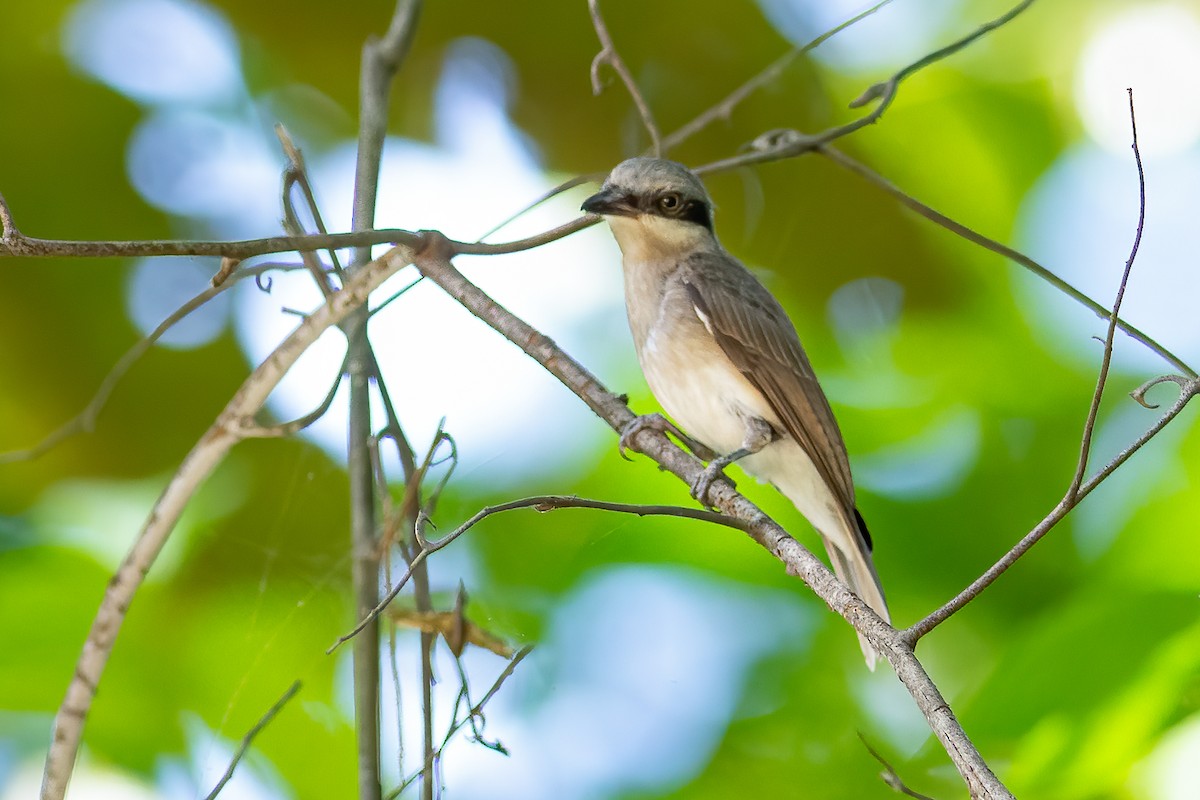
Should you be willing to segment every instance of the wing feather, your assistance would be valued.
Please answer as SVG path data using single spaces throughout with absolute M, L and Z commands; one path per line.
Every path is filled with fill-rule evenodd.
M 835 492 L 851 529 L 856 528 L 854 490 L 844 442 L 827 399 L 818 382 L 792 323 L 776 299 L 746 268 L 726 253 L 703 253 L 688 260 L 681 273 L 682 280 L 699 315 L 724 352 L 748 380 L 762 393 L 790 436 L 804 449 L 828 486 Z

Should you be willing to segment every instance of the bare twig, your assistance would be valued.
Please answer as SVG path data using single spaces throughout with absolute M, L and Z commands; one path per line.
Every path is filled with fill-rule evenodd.
M 342 636 L 327 649 L 326 654 L 334 652 L 340 645 L 355 637 L 390 604 L 404 587 L 416 567 L 430 556 L 448 545 L 486 518 L 496 514 L 518 509 L 531 508 L 542 513 L 562 508 L 583 508 L 645 516 L 673 516 L 700 520 L 748 531 L 748 524 L 743 520 L 703 509 L 665 505 L 650 505 L 619 503 L 574 497 L 546 495 L 529 497 L 485 507 L 455 529 L 436 540 L 428 540 L 423 533 L 428 521 L 426 514 L 419 514 L 416 525 L 417 539 L 422 546 L 410 563 L 407 571 L 384 598 L 350 631 Z
M 285 232 L 292 236 L 304 235 L 305 231 L 292 201 L 292 186 L 299 186 L 319 234 L 324 234 L 328 232 L 325 226 L 308 177 L 305 162 L 301 151 L 294 143 L 286 129 L 281 123 L 276 123 L 275 131 L 288 162 L 283 174 L 283 182 L 281 195 L 284 214 L 283 225 Z M 328 298 L 334 290 L 328 274 L 314 251 L 300 253 L 303 260 L 324 298 Z M 335 249 L 329 249 L 331 264 L 335 273 L 341 276 L 342 270 Z
M 751 145 L 751 152 L 710 163 L 696 169 L 696 173 L 705 173 L 793 157 L 816 149 L 878 121 L 894 99 L 901 82 L 922 69 L 963 49 L 984 35 L 1006 24 L 1030 6 L 1035 0 L 1024 0 L 1003 15 L 981 26 L 971 33 L 950 44 L 911 63 L 893 74 L 890 78 L 872 85 L 849 105 L 854 109 L 875 101 L 875 108 L 863 117 L 814 135 L 806 135 L 794 130 L 771 131 L 759 137 Z
M 298 692 L 302 685 L 300 681 L 295 681 L 285 692 L 246 733 L 225 772 L 210 793 L 206 796 L 205 800 L 215 800 L 219 794 L 232 777 L 235 769 L 248 751 L 254 739 L 279 713 L 283 708 Z
M 115 387 L 134 364 L 171 328 L 194 311 L 232 286 L 233 282 L 224 282 L 201 292 L 173 312 L 150 333 L 141 339 L 122 355 L 103 380 L 92 398 L 80 413 L 43 438 L 39 443 L 29 448 L 0 453 L 0 465 L 26 460 L 36 459 L 73 435 L 92 431 L 99 415 Z M 239 270 L 234 276 L 235 280 L 262 275 L 269 271 L 303 269 L 299 265 L 276 264 L 262 264 Z
M 932 208 L 904 191 L 875 171 L 827 144 L 818 151 L 833 162 L 862 177 L 894 197 L 904 206 L 972 243 L 1004 257 L 1023 267 L 1061 292 L 1106 320 L 1111 316 L 1111 310 L 1086 295 L 1039 263 L 1020 252 L 980 233 Z M 1119 329 L 1167 361 L 1170 365 L 1191 377 L 1195 377 L 1197 373 L 1178 357 L 1139 329 L 1118 318 L 1117 323 Z
M 1074 501 L 1086 473 L 1095 425 L 1110 367 L 1119 312 L 1142 237 L 1146 210 L 1146 193 L 1144 169 L 1138 145 L 1136 122 L 1132 88 L 1128 88 L 1128 93 L 1133 152 L 1137 170 L 1139 191 L 1139 210 L 1135 238 L 1120 280 L 1104 341 L 1103 353 L 1098 378 L 1085 423 L 1077 467 L 1067 494 L 1067 501 Z
M 662 151 L 661 136 L 649 106 L 616 48 L 599 9 L 598 0 L 587 0 L 592 23 L 602 47 L 592 62 L 590 71 L 593 93 L 598 96 L 604 89 L 599 76 L 600 66 L 607 63 L 615 71 L 630 94 L 633 100 L 652 143 L 652 150 L 656 156 L 661 155 Z
M 421 776 L 422 772 L 432 767 L 452 738 L 462 727 L 480 717 L 485 706 L 496 694 L 522 661 L 532 652 L 534 646 L 526 646 L 514 655 L 481 700 L 471 707 L 466 715 L 451 726 L 441 744 L 433 753 L 429 754 L 421 769 L 408 777 L 395 789 L 388 794 L 385 800 L 394 800 L 401 795 L 408 786 Z
M 585 183 L 602 181 L 608 173 L 600 172 L 576 176 L 561 183 L 544 193 L 490 229 L 479 237 L 477 242 L 482 242 L 543 203 L 569 190 Z
M 1084 482 L 1094 426 L 1110 364 L 1118 313 L 1133 264 L 1139 248 L 1145 220 L 1145 177 L 1137 144 L 1136 125 L 1133 113 L 1132 91 L 1130 91 L 1130 111 L 1133 130 L 1133 150 L 1138 172 L 1139 196 L 1139 214 L 1134 242 L 1122 275 L 1104 343 L 1104 353 L 1096 386 L 1085 423 L 1080 455 L 1072 481 L 1063 498 L 1047 516 L 989 569 L 950 601 L 903 632 L 903 636 L 913 644 L 975 598 L 1029 550 L 1097 486 L 1180 412 L 1196 392 L 1198 382 L 1195 378 L 1189 381 L 1173 376 L 1155 379 L 1134 392 L 1134 399 L 1145 405 L 1143 397 L 1146 390 L 1164 380 L 1172 380 L 1180 385 L 1181 391 L 1176 403 L 1145 433 L 1090 479 Z
M 437 501 L 442 486 L 448 481 L 454 465 L 442 478 L 437 489 L 424 504 L 420 496 L 426 475 L 435 462 L 436 455 L 443 442 L 450 442 L 453 461 L 457 462 L 457 454 L 452 437 L 444 431 L 444 417 L 439 424 L 420 464 L 406 470 L 404 490 L 396 513 L 385 514 L 383 530 L 378 540 L 379 556 L 383 555 L 396 541 L 396 532 L 404 527 L 411 529 L 415 528 L 418 510 L 430 514 Z M 389 422 L 389 428 L 380 434 L 379 438 L 387 437 L 395 438 Z M 401 540 L 400 545 L 407 546 L 407 542 Z M 387 488 L 385 483 L 381 488 Z
M 54 723 L 54 733 L 46 761 L 41 794 L 42 800 L 63 800 L 80 744 L 84 724 L 118 632 L 133 598 L 194 492 L 239 440 L 241 427 L 253 424 L 252 419 L 289 368 L 325 330 L 341 321 L 354 309 L 361 306 L 377 286 L 416 257 L 414 249 L 397 247 L 359 272 L 344 288 L 306 318 L 252 373 L 185 458 L 160 495 L 125 559 L 108 584 Z
M 393 302 L 400 298 L 419 283 L 422 279 L 418 277 L 398 290 L 394 292 L 382 302 L 370 309 L 369 316 L 373 317 L 379 313 Z M 376 380 L 380 380 L 377 375 Z
M 744 83 L 715 105 L 706 110 L 663 139 L 662 148 L 665 152 L 679 145 L 714 122 L 720 120 L 728 120 L 736 107 L 754 92 L 775 80 L 800 56 L 814 49 L 835 35 L 877 12 L 893 1 L 883 0 L 801 46 L 793 47 L 762 71 Z
M 243 425 L 240 432 L 244 438 L 282 438 L 295 435 L 313 424 L 324 416 L 333 403 L 346 371 L 346 360 L 344 359 L 324 399 L 314 410 L 298 418 L 289 421 L 268 426 L 264 425 Z
M 860 731 L 858 735 L 860 740 L 871 756 L 875 758 L 884 768 L 880 775 L 881 779 L 895 792 L 920 800 L 933 800 L 933 798 L 910 789 L 899 776 L 891 764 L 871 745 Z
M 342 326 L 348 340 L 347 363 L 350 390 L 347 470 L 349 474 L 354 588 L 359 617 L 378 603 L 379 565 L 376 543 L 376 502 L 369 444 L 373 434 L 369 389 L 372 376 L 382 385 L 367 332 L 369 310 L 365 304 L 347 317 Z M 386 137 L 390 94 L 393 79 L 411 45 L 421 8 L 420 0 L 397 0 L 387 33 L 381 38 L 370 36 L 362 50 L 359 103 L 360 118 L 351 229 L 361 231 L 373 229 L 383 146 Z M 379 630 L 374 624 L 354 644 L 354 683 L 358 762 L 359 800 L 378 800 L 381 796 L 379 737 Z M 426 750 L 432 749 L 431 636 L 422 633 L 422 665 Z M 351 276 L 371 262 L 370 247 L 357 248 L 349 271 Z M 423 569 L 417 576 L 417 601 L 422 610 L 429 610 L 428 586 Z M 432 775 L 426 775 L 421 797 L 433 800 Z
M 1148 429 L 1081 485 L 1073 502 L 1068 503 L 1065 498 L 1040 522 L 990 568 L 952 599 L 918 622 L 901 632 L 902 639 L 914 644 L 976 597 L 1010 567 L 1102 482 L 1154 437 L 1185 408 L 1188 403 L 1200 390 L 1200 379 L 1191 379 L 1181 383 L 1181 393 L 1172 406 Z M 1156 381 L 1178 381 L 1174 375 Z
M 0 244 L 0 257 L 134 258 L 152 256 L 207 256 L 245 259 L 254 256 L 296 251 L 301 252 L 358 246 L 396 243 L 414 246 L 419 243 L 413 232 L 396 229 L 379 229 L 370 231 L 321 235 L 268 237 L 250 240 L 226 241 L 149 240 L 141 241 L 79 241 L 40 239 L 15 232 Z
M 1193 379 L 1178 375 L 1164 375 L 1149 380 L 1130 393 L 1131 398 L 1144 407 L 1151 410 L 1158 409 L 1161 405 L 1148 402 L 1145 394 L 1154 387 L 1162 383 L 1173 382 L 1179 387 L 1181 392 L 1185 391 Z

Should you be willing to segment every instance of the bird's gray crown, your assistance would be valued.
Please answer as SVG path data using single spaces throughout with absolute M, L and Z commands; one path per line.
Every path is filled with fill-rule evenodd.
M 610 173 L 599 192 L 583 203 L 583 209 L 590 212 L 612 216 L 631 216 L 650 214 L 697 224 L 712 231 L 712 203 L 700 179 L 682 164 L 661 158 L 637 157 L 621 162 Z
M 666 159 L 643 157 L 635 157 L 622 162 L 613 169 L 604 184 L 605 188 L 616 189 L 639 196 L 670 191 L 678 192 L 686 199 L 703 201 L 706 205 L 711 203 L 704 186 L 696 175 L 683 165 Z

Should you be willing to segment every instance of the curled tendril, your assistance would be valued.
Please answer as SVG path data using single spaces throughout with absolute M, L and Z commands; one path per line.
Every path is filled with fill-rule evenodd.
M 1130 393 L 1130 397 L 1147 409 L 1158 409 L 1161 405 L 1148 402 L 1145 398 L 1146 393 L 1152 388 L 1162 383 L 1169 382 L 1175 383 L 1179 386 L 1181 391 L 1185 390 L 1191 381 L 1183 375 L 1170 374 L 1157 377 L 1146 382 Z
M 273 277 L 272 277 L 264 273 L 255 275 L 255 284 L 259 290 L 266 294 L 270 294 L 273 287 Z

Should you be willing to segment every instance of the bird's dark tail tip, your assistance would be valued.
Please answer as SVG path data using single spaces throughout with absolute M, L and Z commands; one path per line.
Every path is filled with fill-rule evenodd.
M 858 530 L 864 541 L 867 552 L 873 553 L 873 542 L 866 524 L 859 510 L 855 507 L 854 514 Z

